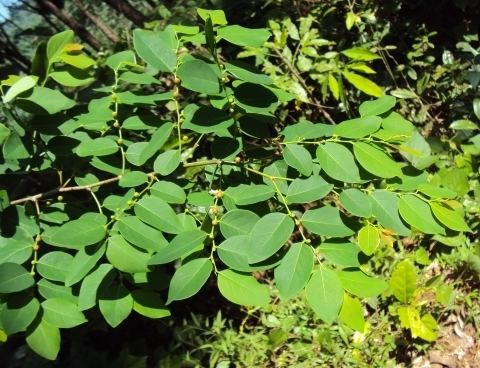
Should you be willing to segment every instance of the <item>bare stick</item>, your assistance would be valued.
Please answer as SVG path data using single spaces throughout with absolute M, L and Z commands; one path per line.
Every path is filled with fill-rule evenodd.
M 86 185 L 79 186 L 63 187 L 53 189 L 49 191 L 31 196 L 26 197 L 9 202 L 12 205 L 20 204 L 29 201 L 36 202 L 40 199 L 54 195 L 58 193 L 61 193 L 73 191 L 78 191 L 89 190 L 95 187 L 101 186 L 107 184 L 120 180 L 122 176 L 120 175 L 115 177 L 107 179 L 101 181 Z

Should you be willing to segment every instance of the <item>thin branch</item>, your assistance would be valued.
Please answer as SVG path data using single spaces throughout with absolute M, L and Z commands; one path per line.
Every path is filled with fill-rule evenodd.
M 34 202 L 38 201 L 40 199 L 54 195 L 58 193 L 61 193 L 73 191 L 84 191 L 82 190 L 90 191 L 92 188 L 115 182 L 121 179 L 123 177 L 120 175 L 115 177 L 107 179 L 101 181 L 86 185 L 78 186 L 64 187 L 56 188 L 46 192 L 37 194 L 32 196 L 30 196 L 15 200 L 10 202 L 11 205 L 21 204 L 22 203 L 31 201 Z

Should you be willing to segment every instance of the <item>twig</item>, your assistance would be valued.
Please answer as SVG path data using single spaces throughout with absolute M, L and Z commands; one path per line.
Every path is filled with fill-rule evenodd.
M 41 193 L 31 196 L 26 197 L 9 202 L 12 205 L 20 204 L 29 201 L 36 202 L 40 199 L 54 195 L 58 193 L 62 193 L 66 192 L 75 191 L 89 190 L 95 187 L 100 186 L 114 182 L 120 180 L 122 176 L 120 175 L 115 177 L 107 179 L 101 181 L 86 185 L 79 186 L 63 187 L 53 189 L 43 193 Z

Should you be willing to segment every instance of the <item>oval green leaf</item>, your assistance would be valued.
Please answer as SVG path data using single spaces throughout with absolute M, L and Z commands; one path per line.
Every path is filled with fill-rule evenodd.
M 211 273 L 213 268 L 211 260 L 207 258 L 199 258 L 182 265 L 181 267 L 176 270 L 170 282 L 170 286 L 169 287 L 167 305 L 175 300 L 180 300 L 188 298 L 196 294 L 207 281 Z
M 301 221 L 307 230 L 315 234 L 332 237 L 344 237 L 352 235 L 354 231 L 345 225 L 341 219 L 339 210 L 334 207 L 329 206 L 325 206 L 317 209 L 308 210 L 302 215 Z
M 308 303 L 318 317 L 322 319 L 325 323 L 330 323 L 334 322 L 338 315 L 343 302 L 343 287 L 336 273 L 329 269 L 322 266 L 319 270 L 313 273 L 306 287 L 306 295 Z
M 358 168 L 355 162 L 353 154 L 344 146 L 340 144 L 332 142 L 326 142 L 326 143 L 318 147 L 316 154 L 321 167 L 326 174 L 332 178 L 342 182 L 353 183 L 357 183 L 362 182 Z
M 247 306 L 253 306 L 264 307 L 268 305 L 269 301 L 269 292 L 267 286 L 260 284 L 253 276 L 242 274 L 228 269 L 218 272 L 218 287 L 221 294 L 228 300 L 236 304 Z
M 248 255 L 249 263 L 256 263 L 264 260 L 268 258 L 278 251 L 289 239 L 294 229 L 294 222 L 288 215 L 281 213 L 270 213 L 260 219 L 254 226 L 250 234 L 250 243 Z
M 313 268 L 314 260 L 314 255 L 311 247 L 303 243 L 296 243 L 298 244 L 293 244 L 283 258 L 279 266 L 274 271 L 275 282 L 283 299 L 287 299 L 292 297 L 298 293 L 307 283 Z

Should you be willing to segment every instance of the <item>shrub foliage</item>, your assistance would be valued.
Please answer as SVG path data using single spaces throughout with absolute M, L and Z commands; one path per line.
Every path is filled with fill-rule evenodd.
M 412 300 L 415 289 L 415 271 L 407 261 L 398 265 L 389 283 L 371 273 L 366 263 L 381 247 L 390 247 L 398 237 L 441 235 L 469 231 L 454 191 L 431 183 L 426 169 L 431 163 L 428 144 L 408 120 L 394 111 L 396 98 L 376 91 L 381 97 L 361 104 L 356 118 L 331 124 L 301 119 L 290 124 L 274 115 L 277 108 L 293 100 L 293 91 L 278 88 L 268 76 L 241 60 L 226 60 L 219 50 L 230 47 L 258 48 L 270 38 L 270 31 L 228 24 L 224 12 L 197 9 L 205 24 L 201 27 L 170 25 L 162 31 L 134 29 L 132 49 L 114 53 L 98 66 L 73 40 L 72 31 L 59 33 L 37 48 L 32 76 L 11 76 L 1 82 L 3 109 L 9 123 L 0 126 L 2 149 L 2 171 L 9 179 L 1 193 L 0 284 L 0 333 L 6 336 L 24 332 L 28 345 L 44 358 L 55 359 L 60 349 L 60 330 L 84 324 L 97 309 L 111 327 L 117 327 L 134 311 L 148 318 L 168 318 L 170 303 L 196 295 L 209 280 L 228 301 L 253 308 L 270 304 L 270 289 L 275 286 L 284 300 L 304 291 L 310 306 L 324 323 L 338 322 L 360 332 L 365 328 L 362 300 L 390 291 L 403 306 L 397 311 L 402 324 L 424 340 L 435 340 L 436 322 L 430 314 L 423 315 Z

